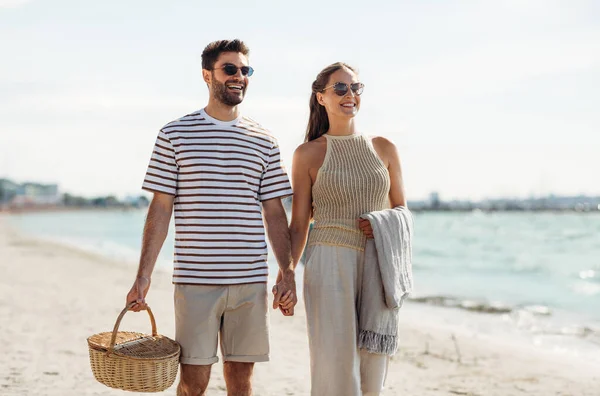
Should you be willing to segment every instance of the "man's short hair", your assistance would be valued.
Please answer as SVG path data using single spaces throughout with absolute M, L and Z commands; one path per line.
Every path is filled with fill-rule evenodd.
M 221 53 L 226 52 L 235 52 L 240 53 L 247 57 L 249 54 L 249 49 L 240 39 L 236 39 L 232 40 L 221 40 L 212 42 L 206 46 L 202 53 L 202 68 L 208 70 L 212 70 Z

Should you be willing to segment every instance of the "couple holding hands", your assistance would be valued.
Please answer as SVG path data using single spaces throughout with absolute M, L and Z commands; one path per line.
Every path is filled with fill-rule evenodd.
M 135 282 L 127 296 L 127 303 L 136 303 L 132 309 L 138 311 L 144 308 L 155 262 L 167 234 L 171 217 L 174 211 L 176 235 L 173 280 L 177 340 L 182 348 L 180 382 L 176 393 L 182 396 L 205 395 L 212 364 L 218 361 L 217 350 L 219 342 L 224 363 L 224 375 L 229 395 L 252 395 L 251 380 L 254 363 L 269 360 L 267 282 L 268 278 L 266 232 L 279 266 L 273 304 L 286 316 L 293 315 L 297 299 L 294 269 L 307 247 L 304 290 L 311 363 L 311 394 L 321 396 L 378 395 L 382 390 L 391 353 L 360 347 L 359 339 L 377 336 L 368 331 L 364 338 L 359 323 L 363 303 L 366 265 L 376 257 L 373 226 L 366 214 L 406 206 L 399 158 L 395 145 L 383 137 L 367 137 L 355 129 L 354 118 L 359 110 L 364 86 L 353 68 L 343 63 L 332 64 L 321 71 L 313 83 L 305 142 L 295 150 L 292 169 L 292 187 L 282 164 L 277 140 L 257 122 L 241 114 L 238 106 L 243 100 L 254 69 L 249 64 L 249 48 L 240 40 L 221 40 L 209 44 L 202 53 L 202 74 L 211 96 L 206 107 L 167 124 L 159 132 L 143 184 L 144 189 L 153 193 L 144 228 L 140 265 Z M 290 225 L 280 198 L 293 195 L 292 216 Z M 314 226 L 309 235 L 311 218 Z

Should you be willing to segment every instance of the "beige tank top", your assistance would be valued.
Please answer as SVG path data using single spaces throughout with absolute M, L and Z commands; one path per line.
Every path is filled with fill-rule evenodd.
M 338 136 L 324 135 L 327 140 L 327 148 L 323 164 L 318 171 L 316 179 L 312 188 L 312 194 L 314 222 L 308 241 L 309 246 L 319 244 L 341 246 L 360 250 L 364 250 L 366 238 L 358 226 L 358 219 L 360 215 L 368 212 L 390 208 L 389 198 L 390 182 L 389 174 L 385 166 L 375 151 L 369 138 L 361 134 L 355 134 L 348 136 Z

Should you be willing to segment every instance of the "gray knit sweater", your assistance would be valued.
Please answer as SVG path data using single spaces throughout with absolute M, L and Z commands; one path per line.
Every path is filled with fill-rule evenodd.
M 359 316 L 359 347 L 373 353 L 392 355 L 397 351 L 398 344 L 397 339 L 399 309 L 413 288 L 412 263 L 412 246 L 413 220 L 411 212 L 405 207 L 399 206 L 392 209 L 387 209 L 363 214 L 361 217 L 370 221 L 374 236 L 374 243 L 370 240 L 365 249 L 365 261 L 362 280 Z

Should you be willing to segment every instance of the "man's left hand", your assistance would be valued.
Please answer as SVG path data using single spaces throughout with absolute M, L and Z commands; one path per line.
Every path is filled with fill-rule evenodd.
M 294 308 L 297 302 L 295 275 L 293 270 L 290 269 L 285 271 L 279 270 L 277 277 L 276 284 L 272 289 L 274 296 L 273 305 L 273 309 L 280 308 L 284 316 L 293 316 L 294 312 Z

